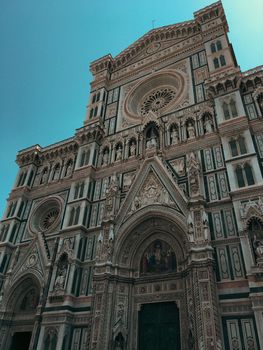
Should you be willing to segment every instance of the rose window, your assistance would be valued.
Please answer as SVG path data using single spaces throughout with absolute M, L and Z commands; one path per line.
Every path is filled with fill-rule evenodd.
M 57 229 L 61 215 L 62 204 L 60 199 L 57 197 L 52 197 L 42 202 L 37 206 L 32 215 L 30 221 L 29 227 L 30 231 L 34 233 L 41 232 L 51 232 L 55 229 Z
M 168 106 L 172 102 L 176 95 L 176 91 L 174 89 L 170 88 L 164 88 L 156 90 L 155 90 L 145 97 L 141 104 L 141 108 L 140 109 L 141 115 L 144 116 L 150 112 L 150 111 L 157 112 L 163 109 Z
M 57 209 L 53 209 L 48 212 L 47 212 L 45 216 L 42 220 L 41 226 L 42 226 L 44 230 L 47 230 L 55 221 L 59 214 L 59 210 Z

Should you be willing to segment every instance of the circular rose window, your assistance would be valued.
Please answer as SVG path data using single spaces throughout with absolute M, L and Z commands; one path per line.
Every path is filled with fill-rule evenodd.
M 150 111 L 157 112 L 165 108 L 172 102 L 176 95 L 176 91 L 174 89 L 166 87 L 164 87 L 153 91 L 145 97 L 143 99 L 141 103 L 141 106 L 140 111 L 142 116 L 144 116 L 150 112 Z
M 37 206 L 33 213 L 31 217 L 29 228 L 33 233 L 50 231 L 55 228 L 58 224 L 60 218 L 61 210 L 62 205 L 60 199 L 53 197 L 42 202 Z
M 133 87 L 128 93 L 124 102 L 124 112 L 126 118 L 134 121 L 138 121 L 138 117 L 145 117 L 151 112 L 161 115 L 168 113 L 176 109 L 176 107 L 182 102 L 185 97 L 186 91 L 187 89 L 186 78 L 183 72 L 171 69 L 167 69 L 156 73 L 153 73 L 135 85 Z

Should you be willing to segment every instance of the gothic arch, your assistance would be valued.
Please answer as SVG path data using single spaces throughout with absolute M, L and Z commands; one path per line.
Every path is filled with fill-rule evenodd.
M 143 208 L 134 214 L 122 225 L 117 233 L 117 239 L 115 246 L 114 262 L 120 266 L 124 266 L 139 271 L 141 257 L 146 248 L 153 242 L 159 239 L 170 245 L 177 257 L 178 265 L 178 269 L 182 269 L 186 259 L 188 250 L 187 243 L 187 235 L 186 220 L 183 215 L 170 208 L 159 205 L 151 205 L 153 206 Z
M 41 292 L 41 284 L 39 278 L 35 275 L 31 273 L 27 273 L 19 278 L 19 280 L 13 284 L 10 288 L 8 293 L 4 293 L 8 297 L 5 303 L 5 300 L 4 303 L 6 306 L 6 310 L 10 311 L 14 311 L 14 310 L 17 306 L 18 303 L 22 301 L 22 299 L 31 289 L 35 288 L 38 292 L 38 300 Z

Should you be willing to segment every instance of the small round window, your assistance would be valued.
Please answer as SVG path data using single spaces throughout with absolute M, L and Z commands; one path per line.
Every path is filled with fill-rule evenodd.
M 56 198 L 52 198 L 52 199 L 45 200 L 44 202 L 40 203 L 34 211 L 31 218 L 30 223 L 30 230 L 35 233 L 40 232 L 45 232 L 50 231 L 55 228 L 58 224 L 60 218 L 61 210 L 61 204 L 60 200 Z

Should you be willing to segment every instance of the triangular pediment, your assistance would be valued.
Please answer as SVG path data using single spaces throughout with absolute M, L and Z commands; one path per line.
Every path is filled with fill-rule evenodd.
M 131 64 L 141 60 L 163 50 L 167 49 L 179 43 L 184 39 L 188 38 L 199 31 L 199 29 L 194 20 L 190 21 L 175 24 L 153 29 L 148 32 L 125 49 L 112 59 L 112 69 L 123 67 Z
M 120 225 L 136 212 L 147 206 L 160 205 L 169 207 L 173 209 L 181 215 L 187 218 L 187 199 L 167 170 L 159 158 L 157 156 L 146 160 L 138 172 L 136 177 L 121 207 L 116 219 L 118 226 Z
M 40 281 L 45 280 L 45 268 L 48 263 L 47 257 L 43 251 L 43 248 L 38 236 L 36 236 L 25 250 L 22 247 L 17 249 L 12 258 L 11 267 L 12 272 L 11 277 L 9 284 L 10 286 L 20 279 L 23 275 L 28 274 L 33 274 L 38 277 Z

